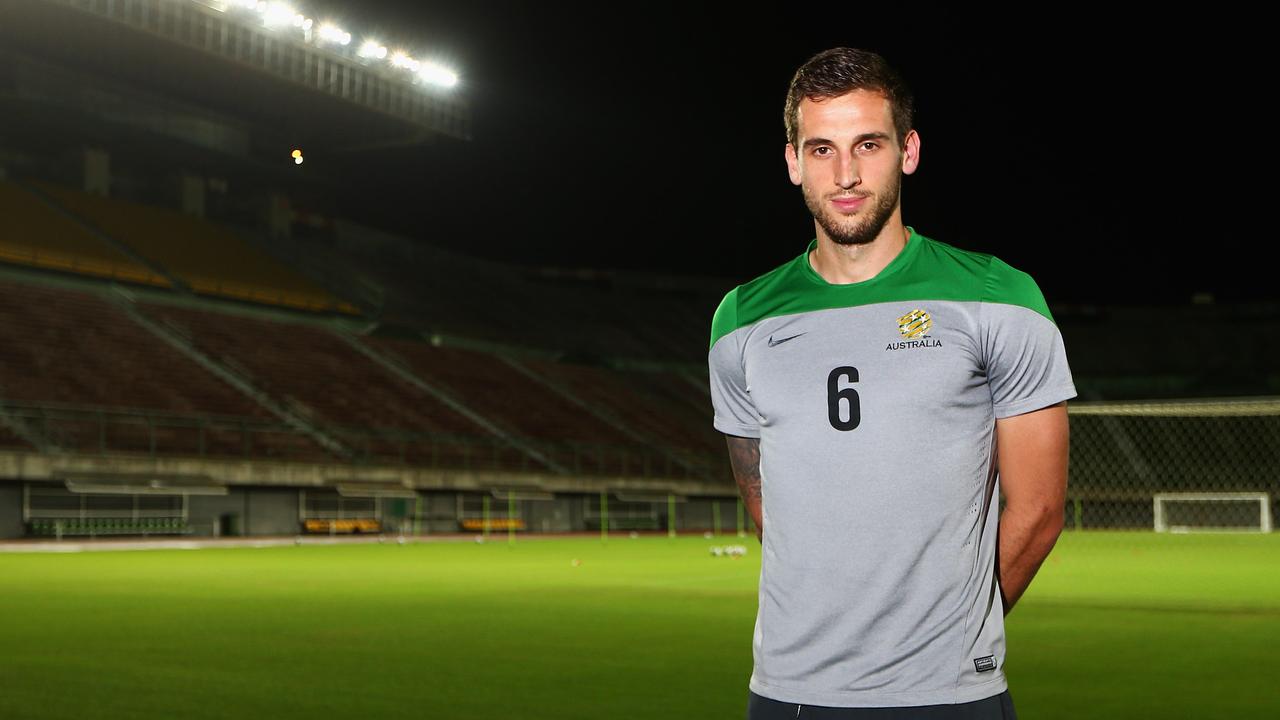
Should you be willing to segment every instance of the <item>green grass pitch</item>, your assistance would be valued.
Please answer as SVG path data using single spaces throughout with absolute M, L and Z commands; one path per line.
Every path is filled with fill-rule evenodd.
M 438 543 L 0 555 L 0 717 L 80 720 L 150 718 L 320 718 L 735 719 L 744 717 L 760 551 L 754 538 L 621 537 L 521 540 L 510 548 L 502 535 L 486 543 Z M 1067 532 L 1008 621 L 1010 689 L 1022 718 L 1209 718 L 1280 717 L 1274 670 L 1280 648 L 1280 536 Z M 746 559 L 710 557 L 709 546 L 740 542 L 750 549 Z

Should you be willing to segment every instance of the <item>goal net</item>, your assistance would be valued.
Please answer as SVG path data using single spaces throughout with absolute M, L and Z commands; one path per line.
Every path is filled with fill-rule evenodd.
M 1258 397 L 1185 401 L 1104 402 L 1073 402 L 1068 404 L 1071 425 L 1070 472 L 1065 519 L 1067 529 L 1122 529 L 1173 532 L 1236 530 L 1269 531 L 1275 522 L 1273 511 L 1280 494 L 1280 397 Z

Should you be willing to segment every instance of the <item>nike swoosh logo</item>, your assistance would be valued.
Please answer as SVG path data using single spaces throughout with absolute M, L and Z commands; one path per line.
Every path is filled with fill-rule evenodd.
M 798 334 L 783 338 L 775 340 L 772 336 L 769 337 L 768 344 L 769 348 L 786 342 L 802 335 L 807 334 L 807 332 L 803 332 Z

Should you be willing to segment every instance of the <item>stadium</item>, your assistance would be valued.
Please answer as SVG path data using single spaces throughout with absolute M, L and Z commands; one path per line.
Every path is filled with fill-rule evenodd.
M 512 252 L 476 250 L 436 221 L 468 191 L 438 178 L 417 180 L 406 169 L 465 155 L 484 141 L 468 71 L 386 29 L 380 37 L 282 3 L 204 0 L 0 0 L 0 516 L 0 630 L 11 645 L 0 665 L 0 718 L 325 717 L 642 718 L 742 717 L 761 554 L 712 416 L 706 353 L 711 316 L 723 295 L 749 275 L 572 262 L 574 249 L 532 263 Z M 1079 398 L 1071 403 L 1070 477 L 1062 537 L 1008 624 L 1011 684 L 1021 713 L 1030 718 L 1269 717 L 1280 714 L 1271 659 L 1280 636 L 1280 542 L 1273 531 L 1280 485 L 1280 301 L 1271 290 L 1236 298 L 1200 293 L 1176 303 L 1095 303 L 1045 292 L 1070 352 Z

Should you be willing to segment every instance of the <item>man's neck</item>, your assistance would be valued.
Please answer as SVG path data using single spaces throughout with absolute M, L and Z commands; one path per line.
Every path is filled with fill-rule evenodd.
M 901 220 L 895 217 L 881 231 L 873 241 L 864 244 L 842 245 L 831 240 L 819 228 L 816 248 L 808 254 L 808 261 L 815 272 L 830 284 L 848 284 L 861 282 L 874 278 L 904 249 L 909 234 Z

